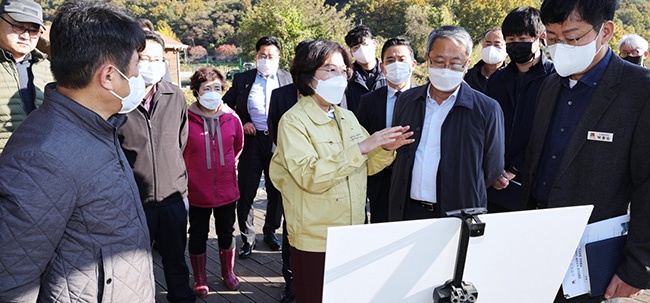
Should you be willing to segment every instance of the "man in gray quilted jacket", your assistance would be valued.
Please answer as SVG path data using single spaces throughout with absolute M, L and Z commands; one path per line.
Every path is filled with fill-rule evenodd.
M 134 177 L 118 141 L 117 131 L 125 119 L 124 113 L 133 108 L 133 100 L 141 101 L 144 83 L 138 75 L 138 52 L 144 48 L 144 34 L 134 18 L 110 4 L 99 2 L 68 1 L 60 6 L 51 28 L 52 72 L 57 82 L 46 85 L 44 101 L 41 107 L 30 114 L 9 140 L 0 158 L 0 302 L 154 302 L 155 285 L 147 224 Z

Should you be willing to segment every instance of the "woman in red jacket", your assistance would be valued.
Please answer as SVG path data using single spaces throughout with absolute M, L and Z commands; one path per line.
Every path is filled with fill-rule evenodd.
M 222 93 L 225 89 L 226 79 L 219 70 L 209 67 L 202 67 L 195 72 L 190 79 L 190 87 L 198 101 L 191 104 L 188 111 L 189 133 L 184 155 L 188 175 L 189 215 L 189 252 L 194 274 L 195 284 L 194 289 L 198 297 L 205 297 L 208 292 L 206 273 L 206 242 L 208 237 L 210 217 L 214 213 L 216 231 L 218 239 L 222 278 L 227 288 L 233 290 L 237 290 L 239 282 L 233 271 L 235 251 L 234 227 L 236 203 L 240 196 L 236 176 L 236 162 L 243 148 L 243 128 L 240 120 L 233 110 L 221 101 Z

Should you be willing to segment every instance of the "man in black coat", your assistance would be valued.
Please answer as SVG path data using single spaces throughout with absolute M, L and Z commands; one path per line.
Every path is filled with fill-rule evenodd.
M 504 190 L 488 189 L 488 210 L 491 213 L 526 209 L 521 202 L 521 183 L 524 173 L 524 165 L 525 153 L 532 127 L 532 122 L 535 112 L 535 103 L 540 87 L 546 78 L 554 72 L 553 64 L 543 53 L 544 40 L 546 36 L 545 29 L 540 17 L 540 13 L 538 9 L 531 7 L 520 7 L 510 12 L 505 18 L 502 24 L 502 28 L 506 43 L 506 48 L 511 57 L 511 63 L 491 76 L 487 83 L 485 94 L 498 101 L 504 114 L 506 146 L 505 155 L 505 167 L 506 175 L 514 181 Z
M 409 41 L 403 38 L 393 38 L 386 41 L 382 48 L 381 56 L 383 61 L 380 65 L 382 71 L 386 76 L 388 85 L 363 95 L 356 114 L 360 124 L 371 134 L 392 125 L 393 112 L 399 95 L 411 87 L 410 79 L 413 69 L 417 63 L 414 58 L 412 49 Z M 374 223 L 388 222 L 388 200 L 392 170 L 390 166 L 372 176 L 368 176 L 367 195 L 370 205 L 371 216 L 370 221 Z
M 409 125 L 415 142 L 400 148 L 393 166 L 389 204 L 389 217 L 390 221 L 444 217 L 448 211 L 467 208 L 486 207 L 487 199 L 486 188 L 493 185 L 502 188 L 508 183 L 502 175 L 504 146 L 503 137 L 503 115 L 496 101 L 473 89 L 462 80 L 467 69 L 472 48 L 472 41 L 466 30 L 457 26 L 443 26 L 431 32 L 428 39 L 426 59 L 429 70 L 429 83 L 409 90 L 400 95 L 394 114 L 393 125 Z
M 541 18 L 546 27 L 549 50 L 557 73 L 548 77 L 541 88 L 526 157 L 527 173 L 524 179 L 523 189 L 525 200 L 531 208 L 546 208 L 593 204 L 594 208 L 589 221 L 594 222 L 626 214 L 629 208 L 630 217 L 627 239 L 623 251 L 624 257 L 607 287 L 605 298 L 634 297 L 643 289 L 650 288 L 650 227 L 648 218 L 650 214 L 650 124 L 650 71 L 642 67 L 629 64 L 613 54 L 608 45 L 615 31 L 613 21 L 617 0 L 545 0 L 541 7 Z M 583 296 L 565 300 L 561 289 L 554 302 L 586 303 L 601 302 L 604 296 Z
M 235 75 L 232 86 L 223 97 L 223 101 L 236 111 L 242 122 L 245 135 L 244 148 L 240 157 L 238 167 L 238 185 L 240 192 L 240 199 L 237 206 L 237 215 L 243 244 L 239 252 L 240 258 L 248 258 L 255 245 L 255 234 L 253 205 L 262 172 L 264 172 L 267 197 L 268 202 L 264 226 L 263 225 L 264 241 L 273 250 L 280 250 L 282 246 L 274 231 L 281 226 L 282 210 L 279 204 L 279 193 L 272 184 L 268 174 L 268 169 L 272 153 L 272 141 L 269 135 L 267 120 L 271 94 L 274 89 L 293 82 L 288 71 L 278 69 L 281 45 L 275 37 L 267 36 L 258 40 L 256 44 L 257 57 L 257 68 Z
M 352 75 L 345 94 L 345 99 L 341 104 L 341 106 L 348 109 L 356 114 L 362 95 L 380 88 L 386 86 L 386 79 L 380 68 L 379 61 L 375 56 L 376 46 L 376 40 L 373 39 L 370 29 L 364 25 L 359 25 L 348 32 L 345 38 L 345 42 L 350 49 L 350 52 L 355 59 L 352 70 Z

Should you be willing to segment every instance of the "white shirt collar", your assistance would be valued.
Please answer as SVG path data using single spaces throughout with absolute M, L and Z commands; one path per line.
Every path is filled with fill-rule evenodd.
M 463 84 L 459 85 L 447 99 L 442 102 L 443 104 L 448 101 L 455 102 L 456 99 L 461 86 Z M 427 85 L 427 100 L 431 100 L 433 102 L 437 102 L 431 97 L 430 93 L 431 87 L 432 84 L 429 83 L 428 87 Z
M 388 93 L 388 97 L 393 97 L 397 91 L 396 89 L 388 85 L 387 84 Z M 411 87 L 411 85 L 410 81 L 399 91 L 402 92 L 403 92 L 407 90 Z

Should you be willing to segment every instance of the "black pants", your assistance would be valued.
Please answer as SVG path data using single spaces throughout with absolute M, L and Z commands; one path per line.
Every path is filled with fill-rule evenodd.
M 285 286 L 287 290 L 292 290 L 292 286 L 293 278 L 292 272 L 290 264 L 290 247 L 288 239 L 288 235 L 286 225 L 286 220 L 282 225 L 283 230 L 282 241 L 282 271 L 283 277 L 285 281 Z
M 164 206 L 144 208 L 151 240 L 156 242 L 158 251 L 161 255 L 165 279 L 168 291 L 167 298 L 170 302 L 194 302 L 195 298 L 195 294 L 189 286 L 189 271 L 186 263 L 184 254 L 187 241 L 186 233 L 187 223 L 187 213 L 183 199 Z
M 189 215 L 189 220 L 190 224 L 189 231 L 189 240 L 188 249 L 190 254 L 200 254 L 205 253 L 209 230 L 210 216 L 214 213 L 216 231 L 218 239 L 218 244 L 220 249 L 225 249 L 229 250 L 235 248 L 234 234 L 235 214 L 236 202 L 219 207 L 213 208 L 203 208 L 190 206 Z
M 370 206 L 370 214 L 371 212 L 370 221 L 372 223 L 377 223 L 388 222 L 389 202 L 389 193 L 392 171 L 388 168 L 387 168 L 376 174 L 368 177 L 367 194 Z
M 434 207 L 432 211 L 421 206 L 420 201 L 413 200 L 409 198 L 406 202 L 405 206 L 404 217 L 405 220 L 411 220 L 424 219 L 439 218 L 441 217 L 440 210 L 438 203 L 433 203 Z
M 238 184 L 240 192 L 240 199 L 237 205 L 237 218 L 242 237 L 242 241 L 251 243 L 255 240 L 255 235 L 253 203 L 259 186 L 260 178 L 263 171 L 264 174 L 266 191 L 268 200 L 265 221 L 263 228 L 264 234 L 272 234 L 280 227 L 282 215 L 282 207 L 279 201 L 280 194 L 277 189 L 273 186 L 268 173 L 269 165 L 272 154 L 272 141 L 270 137 L 258 131 L 257 135 L 253 136 L 249 135 L 245 135 L 245 139 L 244 148 L 240 157 L 238 167 Z

